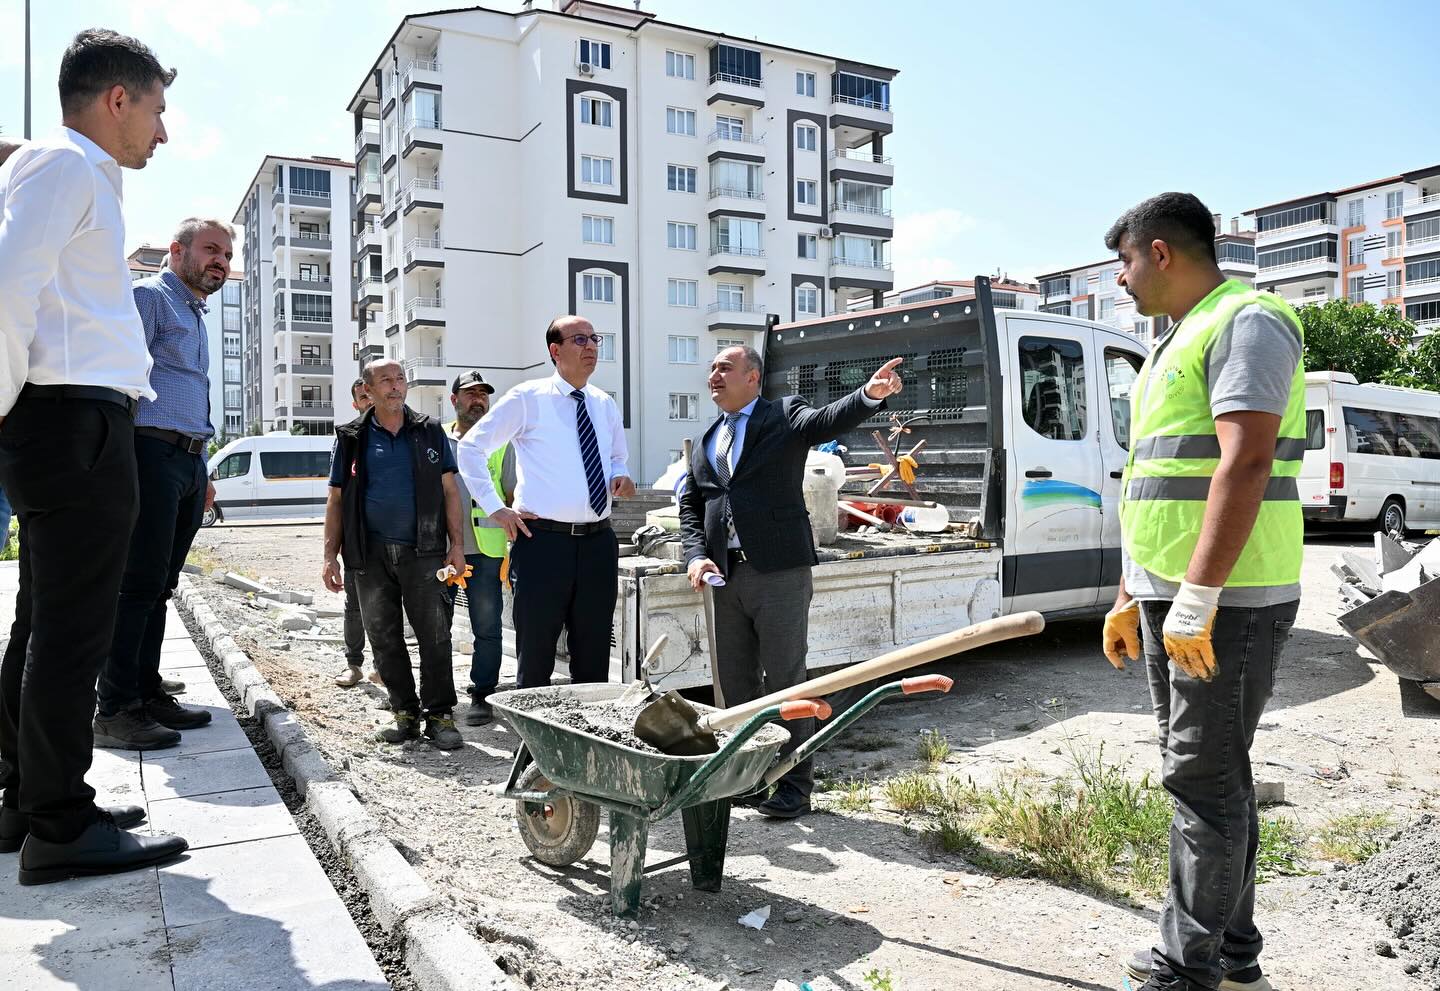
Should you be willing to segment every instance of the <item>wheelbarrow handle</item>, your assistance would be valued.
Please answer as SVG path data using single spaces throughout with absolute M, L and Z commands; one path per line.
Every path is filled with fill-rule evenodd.
M 823 700 L 796 700 L 782 703 L 779 708 L 779 715 L 781 719 L 787 721 L 808 718 L 816 718 L 822 720 L 830 718 L 832 711 L 831 706 Z
M 936 691 L 948 693 L 954 684 L 953 679 L 943 675 L 933 674 L 904 679 L 900 683 L 901 690 L 905 695 Z

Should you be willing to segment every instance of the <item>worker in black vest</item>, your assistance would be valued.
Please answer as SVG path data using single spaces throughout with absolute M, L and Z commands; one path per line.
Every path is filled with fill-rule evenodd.
M 436 575 L 446 565 L 463 575 L 465 565 L 455 459 L 440 422 L 406 407 L 407 382 L 403 368 L 394 359 L 380 359 L 367 364 L 362 375 L 374 407 L 356 420 L 337 429 L 325 523 L 323 581 L 333 593 L 344 589 L 339 559 L 342 550 L 346 569 L 355 571 L 362 616 L 379 671 L 389 694 L 395 723 L 376 734 L 382 742 L 399 743 L 421 736 L 420 715 L 425 715 L 424 734 L 437 749 L 456 749 L 464 743 L 451 718 L 456 700 L 451 664 L 450 611 L 446 586 Z M 420 694 L 418 698 L 403 630 L 406 617 L 414 630 L 420 653 Z

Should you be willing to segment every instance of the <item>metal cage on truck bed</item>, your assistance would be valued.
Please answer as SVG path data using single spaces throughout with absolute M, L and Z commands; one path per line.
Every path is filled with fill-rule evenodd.
M 999 351 L 989 278 L 976 277 L 974 298 L 934 300 L 880 309 L 856 311 L 805 322 L 773 325 L 767 332 L 763 349 L 766 369 L 763 393 L 769 400 L 796 393 L 817 407 L 834 401 L 864 385 L 873 371 L 890 358 L 902 357 L 903 392 L 889 400 L 886 409 L 839 439 L 848 449 L 844 460 L 851 465 L 885 461 L 871 431 L 886 432 L 892 412 L 906 419 L 923 415 L 912 432 L 897 443 L 897 454 L 925 438 L 916 485 L 923 498 L 946 504 L 954 521 L 980 520 L 982 538 L 997 539 L 1001 536 L 1003 476 L 1002 403 L 990 399 L 1002 395 Z

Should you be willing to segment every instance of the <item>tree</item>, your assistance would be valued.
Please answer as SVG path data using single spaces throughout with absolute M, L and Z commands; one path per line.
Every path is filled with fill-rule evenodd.
M 1395 384 L 1408 384 L 1392 380 L 1412 374 L 1410 342 L 1416 329 L 1394 306 L 1378 307 L 1373 304 L 1337 299 L 1321 305 L 1305 305 L 1297 309 L 1305 333 L 1304 364 L 1307 371 L 1347 371 L 1360 382 L 1385 382 Z
M 1408 386 L 1440 392 L 1440 333 L 1432 333 L 1420 339 L 1418 343 L 1404 351 L 1401 363 L 1385 380 L 1388 384 Z

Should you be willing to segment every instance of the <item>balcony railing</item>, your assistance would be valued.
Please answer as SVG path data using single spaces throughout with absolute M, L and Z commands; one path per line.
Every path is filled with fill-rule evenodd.
M 1306 221 L 1281 227 L 1276 227 L 1257 231 L 1257 238 L 1270 238 L 1298 233 L 1311 229 L 1317 229 L 1328 226 L 1334 226 L 1337 221 L 1331 218 L 1325 218 Z
M 401 77 L 401 89 L 408 88 L 416 71 L 439 72 L 441 67 L 438 60 L 414 58 L 408 61 L 403 65 Z
M 1405 201 L 1405 206 L 1412 207 L 1440 203 L 1440 192 L 1435 192 Z
M 1435 318 L 1430 318 L 1414 321 L 1414 325 L 1419 329 L 1431 329 L 1440 328 L 1440 317 Z
M 1430 245 L 1440 243 L 1440 235 L 1434 235 L 1426 237 L 1407 240 L 1406 245 L 1407 250 L 1412 248 Z
M 406 321 L 414 320 L 423 313 L 443 310 L 445 305 L 443 297 L 416 297 L 407 301 L 405 305 Z
M 442 127 L 439 118 L 427 118 L 411 117 L 404 120 L 403 130 L 408 141 L 410 133 L 417 129 L 425 129 L 438 130 Z
M 1403 289 L 1406 294 L 1419 294 L 1440 291 L 1440 276 L 1422 279 L 1411 280 L 1404 283 Z M 1399 297 L 1402 290 L 1398 287 L 1389 292 L 1389 298 Z
M 330 237 L 329 232 L 319 232 L 297 231 L 293 230 L 288 233 L 288 240 L 299 242 L 316 241 L 328 241 Z M 285 232 L 278 232 L 283 235 Z
M 287 275 L 282 272 L 275 275 L 275 283 L 277 287 L 287 282 L 294 283 L 303 283 L 305 288 L 319 286 L 330 287 L 331 280 L 329 276 L 318 276 L 310 277 L 303 275 L 293 274 Z
M 1387 245 L 1385 255 L 1386 259 L 1398 259 L 1403 257 L 1405 246 L 1403 244 Z
M 439 357 L 418 357 L 404 359 L 402 366 L 408 378 L 416 377 L 414 373 L 421 369 L 436 368 L 444 368 L 446 364 L 444 359 Z
M 1264 274 L 1315 266 L 1338 266 L 1338 262 L 1334 259 L 1322 256 L 1277 264 L 1259 264 L 1259 272 Z
M 428 192 L 443 192 L 443 181 L 436 179 L 429 179 L 417 178 L 408 183 L 401 193 L 402 206 L 408 207 L 416 200 L 435 199 L 424 195 Z
M 326 368 L 331 367 L 332 359 L 324 358 L 300 357 L 292 359 L 288 364 L 293 368 Z M 283 362 L 283 357 L 277 355 L 277 360 Z
M 707 137 L 707 144 L 713 144 L 719 141 L 727 141 L 747 144 L 762 145 L 764 141 L 764 135 L 754 135 L 732 129 L 731 128 L 713 130 Z
M 439 238 L 417 238 L 412 239 L 404 246 L 404 264 L 409 265 L 414 259 L 418 250 L 442 250 L 444 246 L 443 239 Z
M 890 165 L 892 161 L 891 157 L 863 152 L 852 149 L 835 149 L 829 157 L 833 160 L 839 159 L 885 165 Z
M 383 280 L 377 279 L 366 279 L 359 282 L 358 287 L 361 295 L 378 297 L 383 296 L 384 290 L 384 284 Z
M 333 405 L 331 401 L 325 400 L 301 400 L 295 404 L 294 409 L 298 411 L 297 415 L 312 418 L 320 416 L 330 416 L 333 412 Z
M 727 245 L 712 242 L 711 253 L 749 257 L 765 257 L 765 252 L 762 248 Z
M 887 217 L 892 216 L 892 212 L 889 207 L 866 204 L 851 201 L 837 200 L 831 206 L 832 212 L 848 212 Z
M 707 313 L 727 312 L 732 313 L 764 313 L 764 307 L 761 303 L 747 303 L 728 300 L 717 300 L 707 305 Z
M 710 84 L 722 83 L 757 88 L 761 88 L 763 84 L 763 79 L 721 72 L 717 72 L 712 74 L 709 80 Z
M 833 265 L 838 265 L 887 270 L 891 269 L 891 263 L 885 260 L 867 259 L 854 259 L 841 256 L 836 256 L 833 260 Z
M 355 147 L 357 156 L 362 153 L 367 145 L 374 145 L 378 147 L 380 143 L 379 131 L 363 129 L 356 134 Z
M 1330 296 L 1323 293 L 1321 294 L 1313 295 L 1287 300 L 1292 307 L 1296 306 L 1316 304 L 1323 304 L 1330 301 Z
M 760 201 L 764 199 L 763 191 L 736 187 L 720 186 L 715 186 L 710 189 L 709 198 L 714 199 L 722 196 Z
M 890 113 L 891 107 L 888 101 L 884 101 L 871 97 L 852 97 L 837 93 L 832 93 L 832 103 L 856 106 Z

